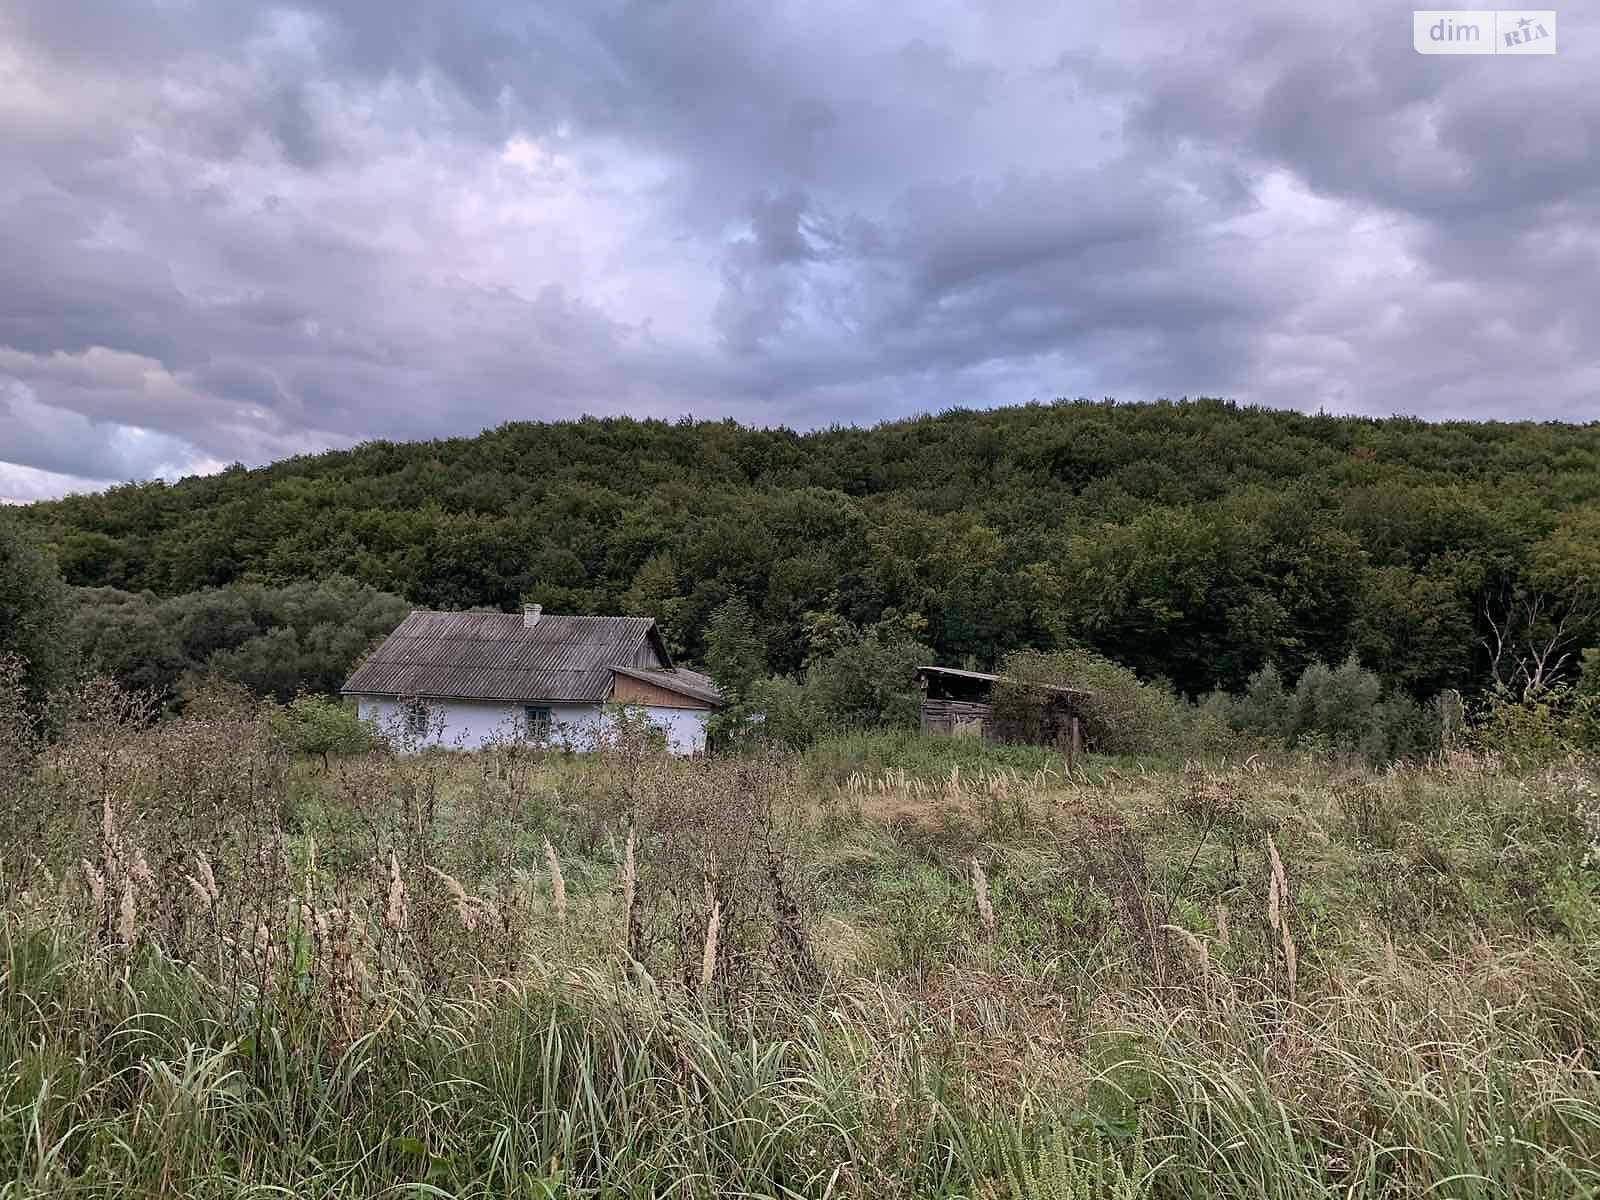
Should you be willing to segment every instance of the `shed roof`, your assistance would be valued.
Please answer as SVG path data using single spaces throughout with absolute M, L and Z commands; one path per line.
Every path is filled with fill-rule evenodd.
M 535 701 L 598 703 L 609 698 L 614 670 L 621 668 L 657 669 L 668 677 L 676 674 L 653 617 L 568 616 L 544 614 L 529 628 L 521 614 L 416 611 L 410 614 L 349 678 L 342 689 L 345 694 L 528 702 Z
M 1086 690 L 1053 684 L 1035 683 L 1024 680 L 1017 680 L 998 674 L 933 666 L 919 666 L 914 669 L 917 676 L 934 675 L 989 683 L 1012 682 L 1026 687 L 1031 686 L 1046 691 L 1063 695 L 1085 697 L 1094 694 Z
M 723 696 L 712 679 L 704 674 L 683 667 L 665 668 L 636 668 L 624 666 L 618 666 L 613 669 L 618 673 L 653 684 L 719 706 L 723 704 Z

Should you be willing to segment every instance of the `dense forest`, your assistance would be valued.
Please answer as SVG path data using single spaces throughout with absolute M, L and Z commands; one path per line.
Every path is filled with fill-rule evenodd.
M 1600 642 L 1592 580 L 1600 577 L 1600 424 L 1436 423 L 1308 415 L 1205 401 L 1144 404 L 1059 402 L 802 433 L 719 422 L 606 419 L 510 424 L 473 438 L 411 444 L 383 442 L 170 484 L 149 481 L 29 507 L 20 514 L 55 556 L 97 630 L 123 617 L 170 630 L 185 619 L 205 646 L 207 623 L 245 623 L 294 647 L 333 637 L 343 596 L 364 636 L 406 605 L 449 609 L 540 602 L 553 612 L 655 614 L 679 655 L 700 661 L 710 615 L 732 597 L 750 607 L 771 668 L 791 672 L 848 630 L 895 622 L 949 663 L 991 666 L 1016 649 L 1084 645 L 1193 696 L 1215 687 L 1236 691 L 1268 663 L 1293 680 L 1310 664 L 1357 658 L 1394 689 L 1422 699 L 1443 690 L 1574 674 L 1583 650 Z M 321 596 L 283 589 L 345 577 Z M 185 595 L 225 587 L 227 603 Z M 258 646 L 260 673 L 270 675 L 271 647 Z

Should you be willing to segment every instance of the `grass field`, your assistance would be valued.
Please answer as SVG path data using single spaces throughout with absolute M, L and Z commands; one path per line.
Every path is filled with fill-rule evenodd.
M 182 721 L 142 728 L 109 691 L 82 700 L 65 735 L 44 747 L 15 732 L 0 748 L 0 798 L 6 807 L 0 940 L 0 1196 L 366 1196 L 1581 1197 L 1600 1191 L 1600 875 L 1600 774 L 1578 761 L 1527 771 L 1468 754 L 1387 772 L 1311 759 L 1158 768 L 1099 762 L 1072 776 L 1057 759 L 895 735 L 855 739 L 793 757 L 667 761 L 624 744 L 581 759 L 512 754 L 294 761 L 249 708 L 201 704 Z

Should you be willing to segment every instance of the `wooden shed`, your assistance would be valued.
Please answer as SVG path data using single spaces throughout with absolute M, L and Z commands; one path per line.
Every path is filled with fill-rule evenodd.
M 974 737 L 1001 742 L 1029 742 L 1054 746 L 1073 757 L 1083 749 L 1079 709 L 1088 692 L 1055 685 L 1021 683 L 997 674 L 932 666 L 919 666 L 914 673 L 920 690 L 920 728 L 925 732 Z M 1027 691 L 1036 692 L 1039 703 L 1031 707 L 1031 720 L 1020 720 L 995 713 L 995 690 L 998 684 L 1016 682 Z

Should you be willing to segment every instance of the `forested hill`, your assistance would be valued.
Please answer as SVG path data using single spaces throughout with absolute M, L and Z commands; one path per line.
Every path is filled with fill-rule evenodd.
M 1268 660 L 1292 675 L 1309 660 L 1339 661 L 1352 651 L 1391 681 L 1419 694 L 1483 681 L 1490 667 L 1480 639 L 1539 597 L 1530 625 L 1571 617 L 1562 635 L 1577 651 L 1597 641 L 1583 586 L 1600 572 L 1600 426 L 1332 418 L 1204 401 L 1134 405 L 1060 402 L 807 433 L 716 423 L 604 420 L 508 425 L 474 438 L 412 444 L 381 443 L 168 485 L 147 482 L 31 507 L 26 514 L 55 546 L 69 583 L 171 595 L 248 579 L 277 584 L 344 574 L 427 607 L 511 606 L 532 599 L 555 611 L 656 613 L 680 649 L 694 656 L 709 612 L 728 596 L 743 595 L 759 615 L 773 666 L 795 668 L 820 627 L 907 617 L 946 661 L 989 665 L 1012 648 L 1077 640 L 1190 692 L 1236 686 Z

